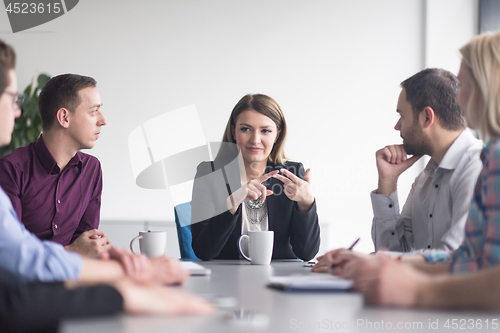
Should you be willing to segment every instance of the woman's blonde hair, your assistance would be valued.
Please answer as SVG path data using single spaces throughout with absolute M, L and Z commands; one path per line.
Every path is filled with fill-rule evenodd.
M 466 112 L 472 124 L 476 126 L 484 141 L 487 135 L 491 139 L 500 139 L 500 32 L 495 33 L 485 33 L 475 37 L 467 44 L 460 49 L 463 59 L 464 64 L 468 66 L 472 75 L 471 89 L 471 93 Z
M 262 94 L 248 94 L 241 98 L 239 102 L 235 106 L 232 111 L 225 130 L 222 140 L 224 142 L 236 143 L 232 129 L 236 124 L 237 119 L 240 114 L 245 111 L 252 110 L 262 114 L 270 118 L 276 125 L 279 132 L 277 140 L 274 144 L 268 159 L 275 165 L 282 165 L 285 163 L 286 159 L 284 151 L 284 147 L 287 131 L 286 121 L 283 113 L 277 102 L 269 96 Z M 217 158 L 222 156 L 223 152 L 219 151 Z

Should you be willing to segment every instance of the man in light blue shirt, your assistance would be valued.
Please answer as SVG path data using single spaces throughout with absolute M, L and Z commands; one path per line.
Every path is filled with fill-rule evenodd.
M 47 331 L 56 331 L 59 322 L 65 318 L 81 318 L 114 314 L 124 311 L 134 314 L 159 314 L 168 315 L 191 314 L 208 314 L 213 311 L 213 307 L 195 296 L 164 287 L 154 283 L 141 284 L 124 276 L 132 275 L 142 281 L 166 283 L 182 283 L 187 277 L 187 273 L 178 262 L 165 256 L 150 260 L 142 256 L 136 256 L 122 250 L 113 250 L 106 254 L 103 259 L 108 259 L 112 257 L 117 260 L 99 260 L 84 258 L 74 252 L 66 251 L 61 245 L 48 241 L 41 241 L 21 224 L 7 195 L 0 186 L 0 296 L 0 331 L 32 332 Z M 15 118 L 20 116 L 20 106 L 24 96 L 17 94 L 17 83 L 14 69 L 16 57 L 13 48 L 0 40 L 0 147 L 9 144 L 14 126 Z M 16 285 L 5 280 L 14 282 L 35 281 L 66 281 L 63 283 L 24 283 Z M 106 284 L 93 287 L 89 285 L 93 282 L 106 282 Z
M 43 242 L 25 229 L 24 225 L 20 223 L 9 199 L 5 192 L 0 187 L 0 271 L 3 276 L 12 281 L 49 281 L 76 280 L 80 275 L 83 266 L 82 257 L 75 253 L 66 251 L 63 247 L 58 244 L 50 242 Z M 15 56 L 8 56 L 3 49 L 0 70 L 6 67 L 7 76 L 4 71 L 0 81 L 0 146 L 4 146 L 10 143 L 14 125 L 14 119 L 21 115 L 20 105 L 24 97 L 18 94 L 17 85 L 17 80 L 14 69 L 15 61 Z
M 177 260 L 164 256 L 156 258 L 150 260 L 143 256 L 134 255 L 125 250 L 113 249 L 109 252 L 102 255 L 100 259 L 115 259 L 113 260 L 99 260 L 88 258 L 84 258 L 77 254 L 66 250 L 61 245 L 48 241 L 42 241 L 25 229 L 24 225 L 19 221 L 16 213 L 6 193 L 0 188 L 0 276 L 11 281 L 58 281 L 77 280 L 85 282 L 92 282 L 113 281 L 127 275 L 139 276 L 143 279 L 169 284 L 181 283 L 186 280 L 189 274 L 180 264 Z M 21 114 L 20 107 L 24 96 L 18 93 L 15 69 L 15 53 L 12 48 L 0 40 L 0 147 L 10 143 L 15 121 Z
M 11 204 L 10 199 L 0 187 L 0 268 L 2 275 L 6 276 L 9 280 L 18 281 L 61 281 L 70 279 L 75 281 L 79 277 L 83 264 L 81 256 L 74 252 L 67 251 L 59 244 L 48 241 L 40 241 L 37 237 L 26 230 L 23 224 L 18 221 L 17 216 Z

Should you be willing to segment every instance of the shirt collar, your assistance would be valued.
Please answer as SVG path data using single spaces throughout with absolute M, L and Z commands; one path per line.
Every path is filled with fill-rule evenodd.
M 438 167 L 437 163 L 432 159 L 431 158 L 424 169 L 424 171 L 427 175 L 431 175 Z
M 41 134 L 34 146 L 34 151 L 46 172 L 49 174 L 56 174 L 60 173 L 60 169 L 52 155 L 46 146 L 42 138 Z M 81 172 L 82 166 L 81 153 L 77 152 L 69 162 L 68 165 L 72 166 L 74 165 L 78 166 L 78 167 Z
M 440 164 L 439 163 L 439 168 L 453 170 L 458 166 L 462 157 L 467 151 L 471 145 L 478 141 L 470 132 L 468 129 L 465 129 L 456 139 L 452 144 L 445 154 Z
M 82 165 L 83 163 L 81 157 L 82 154 L 79 150 L 73 157 L 68 164 L 68 165 L 73 166 L 78 166 L 80 173 L 82 169 Z

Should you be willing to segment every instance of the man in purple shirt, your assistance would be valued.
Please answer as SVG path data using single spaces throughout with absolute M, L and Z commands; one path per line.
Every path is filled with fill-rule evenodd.
M 0 158 L 0 185 L 8 195 L 19 218 L 28 230 L 43 240 L 49 240 L 62 244 L 69 250 L 85 255 L 93 255 L 109 251 L 112 246 L 103 232 L 97 230 L 99 225 L 102 185 L 102 174 L 99 159 L 78 150 L 93 148 L 106 121 L 101 110 L 102 103 L 94 78 L 72 74 L 64 74 L 51 78 L 39 95 L 39 108 L 42 121 L 43 133 L 37 141 L 16 150 L 11 154 Z
M 42 241 L 27 231 L 18 219 L 9 199 L 0 186 L 0 332 L 56 332 L 59 320 L 69 318 L 109 315 L 124 310 L 133 314 L 177 315 L 184 314 L 207 314 L 213 312 L 213 307 L 195 296 L 173 289 L 166 288 L 158 284 L 175 284 L 184 282 L 189 274 L 176 260 L 164 256 L 150 259 L 123 250 L 113 249 L 108 253 L 100 255 L 103 260 L 82 257 L 76 253 L 67 251 L 59 244 L 49 241 Z M 15 121 L 21 114 L 20 105 L 24 97 L 18 93 L 15 69 L 16 57 L 14 49 L 0 40 L 0 147 L 10 143 Z M 66 282 L 39 283 L 33 281 L 62 281 Z M 104 283 L 107 285 L 89 286 L 96 283 Z M 23 282 L 17 286 L 10 282 Z

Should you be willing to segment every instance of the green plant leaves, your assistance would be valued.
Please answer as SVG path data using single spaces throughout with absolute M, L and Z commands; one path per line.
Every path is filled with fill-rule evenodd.
M 40 91 L 50 79 L 51 77 L 46 74 L 43 73 L 39 75 L 37 80 L 38 86 L 39 87 L 37 87 Z

